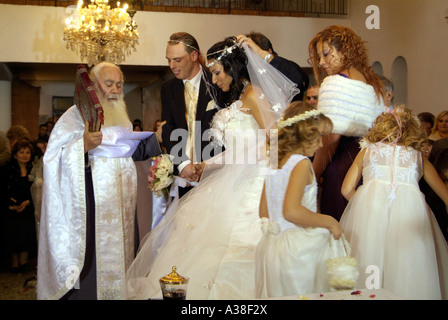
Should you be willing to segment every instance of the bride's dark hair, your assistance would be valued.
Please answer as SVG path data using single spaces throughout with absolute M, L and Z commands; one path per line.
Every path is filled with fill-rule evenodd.
M 223 40 L 213 45 L 207 52 L 207 60 L 215 60 L 222 64 L 225 73 L 231 76 L 233 80 L 230 85 L 229 91 L 225 92 L 221 90 L 217 90 L 217 104 L 221 107 L 227 107 L 236 100 L 238 100 L 245 86 L 245 81 L 249 81 L 249 76 L 247 68 L 247 58 L 243 48 L 236 45 L 236 37 L 228 37 Z

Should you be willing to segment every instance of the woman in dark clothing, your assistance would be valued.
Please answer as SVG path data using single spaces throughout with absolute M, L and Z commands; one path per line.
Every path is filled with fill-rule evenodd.
M 318 33 L 311 41 L 309 45 L 310 61 L 315 75 L 316 81 L 320 86 L 317 108 L 333 121 L 333 131 L 330 135 L 323 137 L 323 145 L 316 153 L 313 160 L 313 166 L 317 180 L 320 182 L 320 210 L 339 220 L 348 202 L 341 194 L 341 186 L 347 172 L 360 149 L 359 141 L 367 132 L 375 118 L 385 110 L 384 101 L 384 88 L 379 78 L 374 72 L 368 61 L 367 49 L 363 40 L 350 28 L 343 26 L 330 26 Z
M 30 252 L 36 252 L 36 244 L 37 244 L 33 203 L 30 188 L 32 183 L 28 177 L 33 167 L 34 149 L 30 139 L 22 139 L 14 144 L 11 153 L 11 159 L 7 169 L 6 179 L 8 206 L 5 218 L 5 243 L 7 252 L 11 254 L 11 272 L 15 273 L 19 272 L 28 265 L 28 257 Z

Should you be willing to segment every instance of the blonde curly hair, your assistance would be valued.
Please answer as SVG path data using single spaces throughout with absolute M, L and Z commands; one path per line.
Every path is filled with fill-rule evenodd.
M 315 116 L 311 116 L 307 119 L 296 122 L 279 129 L 277 142 L 278 152 L 278 159 L 281 160 L 288 153 L 293 152 L 299 148 L 319 143 L 320 136 L 331 133 L 333 126 L 332 121 L 322 113 Z M 282 118 L 286 120 L 297 115 L 303 114 L 307 111 L 315 110 L 316 108 L 306 102 L 296 101 L 291 103 L 285 111 Z M 320 131 L 322 122 L 324 124 L 324 128 L 323 132 Z
M 374 143 L 380 142 L 391 143 L 395 142 L 398 145 L 402 145 L 408 148 L 410 147 L 416 150 L 422 151 L 425 143 L 427 143 L 427 139 L 420 125 L 420 121 L 414 113 L 404 105 L 399 105 L 393 107 L 382 113 L 375 119 L 372 126 L 364 138 L 369 142 Z
M 434 123 L 431 134 L 437 133 L 438 129 L 438 123 L 441 118 L 447 115 L 448 115 L 448 110 L 444 110 L 437 115 L 434 120 Z

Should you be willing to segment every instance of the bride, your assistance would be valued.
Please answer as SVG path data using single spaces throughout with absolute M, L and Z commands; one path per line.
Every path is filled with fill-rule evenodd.
M 292 98 L 298 91 L 290 81 L 255 54 L 243 43 L 242 48 L 233 36 L 211 46 L 207 53 L 207 66 L 212 74 L 212 82 L 220 88 L 214 95 L 216 104 L 221 107 L 213 119 L 211 134 L 214 143 L 225 147 L 225 152 L 207 161 L 200 183 L 179 200 L 173 202 L 160 224 L 145 237 L 135 260 L 127 272 L 128 282 L 128 299 L 162 298 L 159 279 L 168 274 L 175 265 L 179 274 L 189 278 L 187 299 L 255 299 L 255 249 L 261 237 L 258 210 L 259 202 L 267 167 L 263 155 L 267 153 L 263 148 L 267 132 L 259 129 L 271 129 Z

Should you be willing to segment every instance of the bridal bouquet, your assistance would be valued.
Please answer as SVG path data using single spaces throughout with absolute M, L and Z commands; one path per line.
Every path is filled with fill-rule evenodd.
M 153 158 L 153 163 L 150 168 L 150 172 L 148 176 L 148 187 L 156 196 L 160 197 L 168 193 L 168 189 L 174 180 L 173 175 L 173 161 L 172 163 L 173 156 L 166 154 L 161 155 Z

